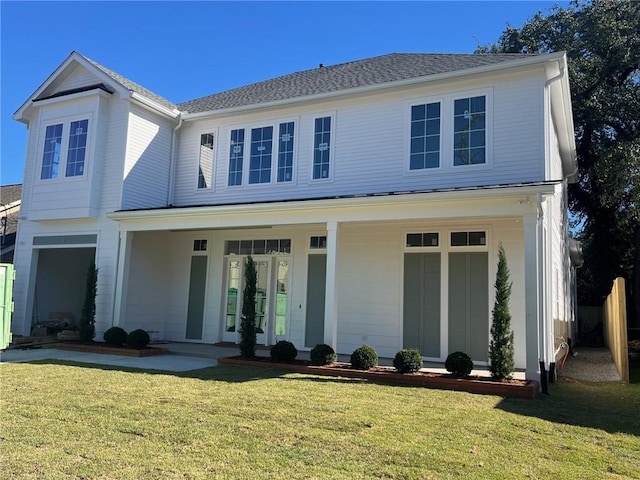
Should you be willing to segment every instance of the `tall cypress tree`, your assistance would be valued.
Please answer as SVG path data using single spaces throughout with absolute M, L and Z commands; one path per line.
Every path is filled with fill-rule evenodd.
M 512 285 L 505 252 L 502 243 L 500 243 L 498 252 L 499 256 L 498 267 L 495 284 L 495 302 L 492 314 L 491 339 L 489 353 L 489 368 L 493 378 L 500 379 L 510 378 L 514 368 L 514 356 L 513 333 L 511 326 L 511 316 L 509 308 L 509 300 L 511 293 Z
M 93 258 L 90 262 L 87 272 L 86 278 L 85 297 L 80 319 L 79 330 L 79 337 L 81 341 L 90 342 L 95 338 L 95 322 L 97 286 L 97 277 L 98 271 L 96 268 Z
M 254 358 L 257 340 L 256 339 L 256 329 L 255 325 L 256 313 L 256 296 L 257 274 L 254 261 L 251 256 L 248 256 L 245 266 L 245 286 L 243 292 L 243 299 L 242 316 L 240 330 L 241 337 L 240 348 L 240 353 L 243 358 Z

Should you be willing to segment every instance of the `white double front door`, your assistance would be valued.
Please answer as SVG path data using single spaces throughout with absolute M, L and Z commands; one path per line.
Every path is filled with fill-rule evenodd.
M 285 339 L 288 326 L 289 294 L 289 272 L 290 258 L 281 256 L 253 256 L 257 275 L 256 290 L 256 317 L 257 345 L 271 345 L 280 340 Z M 243 294 L 245 282 L 244 275 L 247 257 L 242 255 L 232 255 L 226 258 L 225 267 L 225 313 L 223 329 L 223 341 L 239 343 L 243 300 Z

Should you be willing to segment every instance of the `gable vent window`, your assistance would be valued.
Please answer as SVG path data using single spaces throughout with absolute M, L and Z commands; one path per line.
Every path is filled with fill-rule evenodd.
M 439 233 L 409 233 L 406 237 L 406 247 L 435 247 L 439 246 Z
M 451 232 L 451 246 L 482 246 L 486 245 L 486 232 L 482 231 L 472 231 L 468 232 Z
M 198 252 L 202 252 L 207 251 L 207 240 L 205 239 L 195 239 L 193 245 L 193 251 Z
M 311 237 L 310 238 L 310 249 L 326 249 L 327 247 L 327 237 L 325 236 L 313 236 Z

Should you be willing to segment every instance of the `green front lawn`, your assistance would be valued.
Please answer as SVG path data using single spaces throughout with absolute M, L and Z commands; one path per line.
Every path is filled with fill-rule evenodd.
M 560 383 L 551 386 L 551 395 L 538 400 L 520 400 L 410 387 L 395 387 L 350 380 L 236 367 L 218 367 L 179 375 L 139 371 L 121 371 L 73 364 L 0 364 L 0 465 L 2 478 L 225 479 L 345 479 L 378 478 L 406 479 L 455 478 L 545 478 L 588 479 L 640 477 L 640 385 Z

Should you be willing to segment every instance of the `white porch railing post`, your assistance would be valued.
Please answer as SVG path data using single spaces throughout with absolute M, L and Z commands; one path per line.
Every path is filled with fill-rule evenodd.
M 337 351 L 337 321 L 338 323 L 337 312 L 338 290 L 336 280 L 339 233 L 339 226 L 338 222 L 327 222 L 327 251 L 326 274 L 325 306 L 324 337 L 324 343 L 331 346 Z

